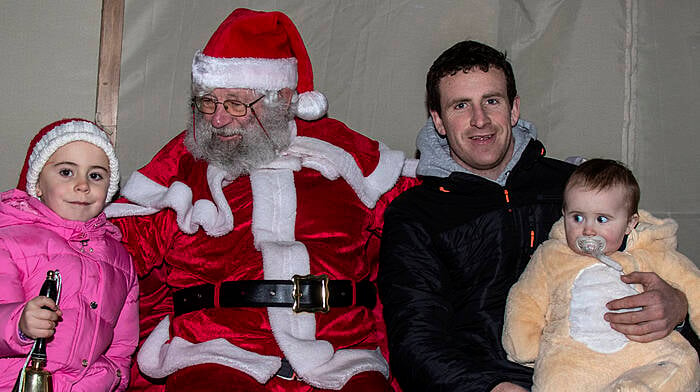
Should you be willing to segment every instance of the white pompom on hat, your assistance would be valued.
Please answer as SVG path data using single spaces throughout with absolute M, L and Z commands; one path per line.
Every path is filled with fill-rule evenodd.
M 280 12 L 263 12 L 240 8 L 233 11 L 221 24 L 212 36 L 203 50 L 196 53 L 192 65 L 192 90 L 195 95 L 218 88 L 241 88 L 271 90 L 291 89 L 299 93 L 295 116 L 306 120 L 315 120 L 324 116 L 329 108 L 325 95 L 313 89 L 313 74 L 310 60 L 302 39 L 295 25 L 286 15 Z
M 113 147 L 106 133 L 94 123 L 86 120 L 74 118 L 57 121 L 44 127 L 34 138 L 30 144 L 17 188 L 26 190 L 29 195 L 37 197 L 37 185 L 41 171 L 48 160 L 59 148 L 71 142 L 78 141 L 84 141 L 92 144 L 103 150 L 108 158 L 110 173 L 109 186 L 106 197 L 108 203 L 118 190 L 120 176 L 118 160 Z

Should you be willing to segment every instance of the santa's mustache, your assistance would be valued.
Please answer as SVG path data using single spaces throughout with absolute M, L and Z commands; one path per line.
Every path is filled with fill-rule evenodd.
M 227 137 L 237 135 L 242 135 L 244 134 L 244 130 L 240 128 L 230 129 L 226 128 L 223 128 L 219 129 L 213 129 L 212 131 L 212 135 L 215 136 L 220 136 Z

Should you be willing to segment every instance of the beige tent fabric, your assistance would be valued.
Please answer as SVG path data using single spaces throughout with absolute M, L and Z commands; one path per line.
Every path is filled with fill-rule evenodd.
M 329 100 L 329 114 L 362 133 L 413 155 L 416 135 L 425 118 L 424 99 L 425 74 L 436 56 L 459 39 L 477 39 L 507 51 L 514 65 L 521 99 L 521 116 L 535 124 L 550 156 L 561 158 L 575 155 L 615 158 L 627 163 L 636 173 L 642 188 L 642 207 L 659 216 L 671 216 L 680 223 L 679 248 L 700 265 L 700 175 L 700 139 L 696 136 L 700 115 L 693 95 L 700 90 L 700 1 L 655 2 L 638 0 L 601 1 L 561 0 L 357 0 L 349 1 L 275 0 L 210 0 L 204 1 L 126 0 L 119 109 L 118 152 L 125 178 L 149 160 L 161 146 L 186 126 L 189 116 L 190 65 L 194 52 L 202 48 L 220 22 L 236 7 L 286 11 L 296 23 L 306 43 L 314 69 L 316 89 L 325 93 Z M 62 114 L 91 117 L 94 112 L 94 88 L 99 39 L 99 2 L 65 1 L 60 9 L 48 6 L 49 0 L 0 2 L 0 46 L 12 56 L 1 56 L 3 90 L 18 99 L 0 106 L 5 125 L 1 161 L 7 169 L 0 177 L 6 189 L 15 184 L 25 147 L 34 131 Z
M 0 154 L 0 191 L 15 187 L 29 142 L 41 127 L 63 117 L 84 117 L 90 119 L 95 109 L 96 86 L 100 32 L 100 16 L 101 6 L 99 1 L 70 0 L 61 1 L 59 7 L 54 0 L 9 0 L 0 2 L 0 90 L 2 97 L 0 108 L 1 129 Z
M 642 189 L 641 206 L 659 217 L 672 217 L 679 222 L 679 249 L 700 266 L 700 174 L 700 144 L 697 136 L 700 113 L 695 107 L 695 96 L 700 89 L 700 23 L 700 2 L 682 1 L 671 4 L 633 0 L 614 2 L 571 2 L 544 0 L 512 3 L 510 7 L 502 6 L 499 21 L 499 46 L 508 49 L 513 59 L 522 100 L 521 113 L 536 124 L 550 154 L 559 157 L 578 155 L 618 159 L 629 165 L 636 175 Z

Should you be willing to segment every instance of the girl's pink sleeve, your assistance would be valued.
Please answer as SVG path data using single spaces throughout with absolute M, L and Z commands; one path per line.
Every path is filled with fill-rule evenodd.
M 0 320 L 3 320 L 0 326 L 0 357 L 14 356 L 19 355 L 26 355 L 31 347 L 33 340 L 24 340 L 19 337 L 19 321 L 22 311 L 27 300 L 22 286 L 23 274 L 18 266 L 14 257 L 12 257 L 11 246 L 7 241 L 0 239 Z

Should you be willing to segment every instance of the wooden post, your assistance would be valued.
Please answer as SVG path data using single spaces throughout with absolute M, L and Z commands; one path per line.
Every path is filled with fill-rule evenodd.
M 117 121 L 119 90 L 124 8 L 124 0 L 102 0 L 102 8 L 98 76 L 95 122 L 102 127 L 108 133 L 112 143 L 116 144 Z

